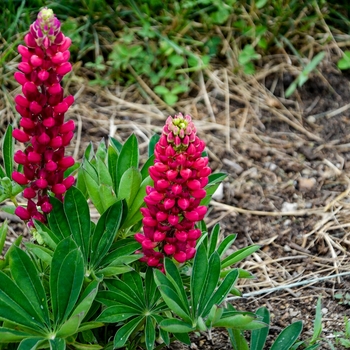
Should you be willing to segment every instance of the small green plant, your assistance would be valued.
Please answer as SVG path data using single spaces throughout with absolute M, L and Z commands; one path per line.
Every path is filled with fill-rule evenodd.
M 339 304 L 344 305 L 350 305 L 350 293 L 348 292 L 344 293 L 338 293 L 334 295 L 334 297 L 338 302 Z
M 323 59 L 325 55 L 325 52 L 321 51 L 323 52 L 318 53 L 304 68 L 297 78 L 292 83 L 288 88 L 285 93 L 285 96 L 288 97 L 292 95 L 297 88 L 303 86 L 305 82 L 309 79 L 309 75 L 315 70 L 318 65 Z
M 350 51 L 346 50 L 344 53 L 343 57 L 337 62 L 337 65 L 339 69 L 344 70 L 350 69 Z
M 302 321 L 297 321 L 288 326 L 284 329 L 281 332 L 274 341 L 269 350 L 295 350 L 299 349 L 310 350 L 318 349 L 320 345 L 320 337 L 322 330 L 321 297 L 319 298 L 317 303 L 316 310 L 313 335 L 311 339 L 306 341 L 298 340 L 303 328 Z M 234 350 L 264 350 L 269 330 L 270 320 L 270 315 L 269 310 L 265 307 L 260 307 L 255 313 L 258 321 L 265 323 L 268 327 L 262 328 L 252 329 L 249 344 L 246 339 L 244 332 L 238 329 L 228 329 L 229 336 Z
M 335 344 L 337 347 L 336 347 L 328 341 L 328 343 L 332 350 L 336 350 L 338 346 L 340 345 L 347 349 L 350 349 L 350 322 L 348 318 L 346 317 L 344 317 L 344 325 L 345 331 L 343 332 L 334 332 L 335 340 Z

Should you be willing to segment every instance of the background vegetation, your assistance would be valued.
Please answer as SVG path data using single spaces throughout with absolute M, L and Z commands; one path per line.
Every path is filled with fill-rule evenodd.
M 244 76 L 253 74 L 260 70 L 273 55 L 288 56 L 291 64 L 300 68 L 301 72 L 286 95 L 290 95 L 297 85 L 301 86 L 323 58 L 324 54 L 317 56 L 326 46 L 331 59 L 338 63 L 341 69 L 350 68 L 350 52 L 345 50 L 349 44 L 350 25 L 349 16 L 350 5 L 335 1 L 261 0 L 254 1 L 218 0 L 184 0 L 180 1 L 166 0 L 60 0 L 56 1 L 34 0 L 3 0 L 0 5 L 0 82 L 3 94 L 12 89 L 13 73 L 17 59 L 16 47 L 21 42 L 28 27 L 34 20 L 40 8 L 46 6 L 52 8 L 63 24 L 63 31 L 72 37 L 73 43 L 71 62 L 76 62 L 76 70 L 81 67 L 79 74 L 88 76 L 90 83 L 105 86 L 117 83 L 126 86 L 136 83 L 144 95 L 150 95 L 155 102 L 174 105 L 180 96 L 193 92 L 201 73 L 219 65 L 225 65 L 236 74 Z

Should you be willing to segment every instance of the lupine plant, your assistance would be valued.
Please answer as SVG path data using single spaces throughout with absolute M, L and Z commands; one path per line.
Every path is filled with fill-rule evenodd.
M 203 220 L 211 196 L 226 175 L 219 173 L 211 174 L 204 141 L 198 137 L 191 117 L 180 113 L 167 119 L 161 136 L 152 136 L 149 146 L 149 159 L 139 168 L 139 148 L 136 136 L 132 135 L 122 144 L 112 137 L 100 143 L 95 150 L 92 144 L 88 146 L 80 163 L 65 155 L 65 149 L 74 136 L 74 121 L 64 119 L 65 114 L 74 101 L 72 96 L 63 97 L 62 77 L 71 71 L 69 48 L 71 40 L 62 33 L 59 21 L 50 9 L 42 9 L 24 40 L 26 45 L 17 47 L 22 59 L 14 76 L 22 87 L 22 94 L 15 97 L 16 109 L 20 115 L 19 128 L 8 127 L 3 140 L 3 164 L 0 168 L 0 201 L 11 201 L 13 205 L 3 205 L 2 209 L 15 214 L 26 223 L 33 239 L 23 242 L 21 235 L 6 252 L 0 263 L 0 349 L 156 349 L 166 347 L 175 339 L 190 345 L 190 332 L 209 331 L 214 327 L 224 327 L 239 333 L 245 330 L 256 330 L 267 327 L 263 317 L 255 313 L 239 311 L 223 304 L 228 294 L 241 294 L 235 285 L 239 278 L 251 278 L 251 273 L 233 266 L 257 250 L 258 246 L 254 245 L 228 253 L 237 236 L 233 234 L 220 239 L 220 228 L 217 224 L 209 234 Z M 0 226 L 0 253 L 3 249 L 8 228 L 7 221 Z M 100 215 L 96 221 L 91 221 L 90 210 L 93 205 Z M 14 139 L 18 141 L 18 150 L 14 152 Z

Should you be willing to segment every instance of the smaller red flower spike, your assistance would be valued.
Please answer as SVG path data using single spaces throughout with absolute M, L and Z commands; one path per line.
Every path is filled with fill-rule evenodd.
M 201 156 L 206 144 L 196 136 L 196 129 L 189 115 L 184 116 L 180 114 L 173 117 L 168 117 L 161 136 L 155 147 L 155 158 L 154 165 L 149 168 L 149 173 L 154 182 L 154 187 L 147 186 L 145 201 L 147 208 L 140 209 L 143 215 L 143 233 L 136 233 L 135 238 L 142 246 L 142 251 L 144 255 L 140 260 L 153 267 L 157 267 L 162 270 L 163 266 L 162 261 L 165 256 L 173 257 L 177 262 L 182 263 L 193 258 L 196 251 L 195 247 L 197 239 L 201 236 L 201 230 L 194 227 L 196 223 L 204 218 L 207 210 L 206 206 L 200 206 L 200 202 L 206 195 L 204 188 L 208 182 L 208 177 L 212 170 L 207 166 L 209 158 Z
M 60 22 L 55 16 L 51 9 L 44 8 L 39 13 L 36 21 L 30 26 L 30 30 L 24 39 L 26 46 L 18 45 L 18 51 L 22 57 L 22 62 L 17 66 L 21 72 L 15 72 L 15 78 L 22 87 L 23 96 L 19 95 L 15 97 L 16 109 L 22 117 L 19 124 L 21 128 L 13 130 L 13 136 L 18 142 L 27 143 L 25 151 L 17 151 L 14 156 L 14 161 L 23 166 L 23 174 L 15 171 L 12 175 L 13 180 L 22 185 L 28 185 L 23 194 L 28 201 L 28 208 L 16 207 L 16 213 L 22 220 L 30 220 L 28 224 L 32 225 L 32 218 L 45 222 L 47 214 L 53 209 L 49 200 L 48 191 L 52 191 L 58 199 L 62 199 L 64 192 L 74 184 L 74 179 L 71 175 L 64 180 L 64 171 L 75 163 L 72 157 L 64 157 L 65 148 L 73 137 L 74 124 L 72 120 L 64 122 L 64 114 L 74 101 L 73 96 L 63 97 L 63 89 L 60 84 L 64 75 L 71 71 L 72 67 L 68 61 L 70 56 L 69 49 L 71 42 L 70 38 L 64 36 L 61 30 Z

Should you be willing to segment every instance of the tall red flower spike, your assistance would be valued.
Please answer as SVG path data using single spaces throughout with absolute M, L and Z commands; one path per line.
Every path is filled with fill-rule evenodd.
M 136 233 L 135 238 L 142 246 L 142 251 L 144 255 L 140 260 L 145 262 L 150 266 L 162 268 L 162 260 L 164 256 L 172 257 L 180 263 L 193 258 L 196 252 L 195 248 L 197 239 L 201 236 L 201 231 L 195 227 L 196 222 L 202 220 L 208 209 L 204 206 L 200 206 L 200 202 L 206 195 L 204 188 L 207 184 L 211 169 L 207 166 L 209 158 L 201 156 L 206 144 L 196 136 L 196 129 L 189 115 L 184 116 L 180 114 L 173 117 L 168 117 L 161 136 L 155 147 L 155 158 L 154 165 L 149 168 L 149 173 L 154 182 L 154 187 L 147 187 L 145 201 L 147 207 L 141 209 L 143 216 L 143 233 Z
M 27 144 L 24 152 L 20 150 L 15 153 L 14 160 L 19 164 L 23 165 L 23 173 L 15 171 L 12 175 L 14 181 L 22 185 L 28 185 L 22 194 L 28 201 L 27 207 L 17 207 L 15 212 L 22 220 L 30 220 L 28 224 L 32 225 L 32 218 L 45 222 L 47 214 L 53 209 L 49 200 L 48 191 L 52 191 L 61 201 L 66 190 L 73 185 L 74 179 L 71 175 L 64 179 L 64 171 L 75 163 L 73 157 L 64 157 L 65 149 L 72 139 L 75 126 L 72 120 L 64 122 L 64 114 L 74 101 L 73 96 L 63 97 L 63 89 L 60 84 L 64 75 L 71 71 L 72 67 L 68 61 L 70 56 L 69 48 L 71 44 L 71 39 L 64 36 L 60 29 L 60 22 L 55 16 L 51 9 L 45 8 L 39 12 L 37 19 L 30 27 L 30 31 L 24 38 L 26 46 L 18 45 L 18 51 L 22 57 L 22 61 L 17 68 L 22 72 L 16 72 L 14 76 L 18 83 L 22 85 L 23 95 L 15 96 L 16 109 L 21 116 L 20 128 L 13 131 L 13 137 L 20 142 Z

